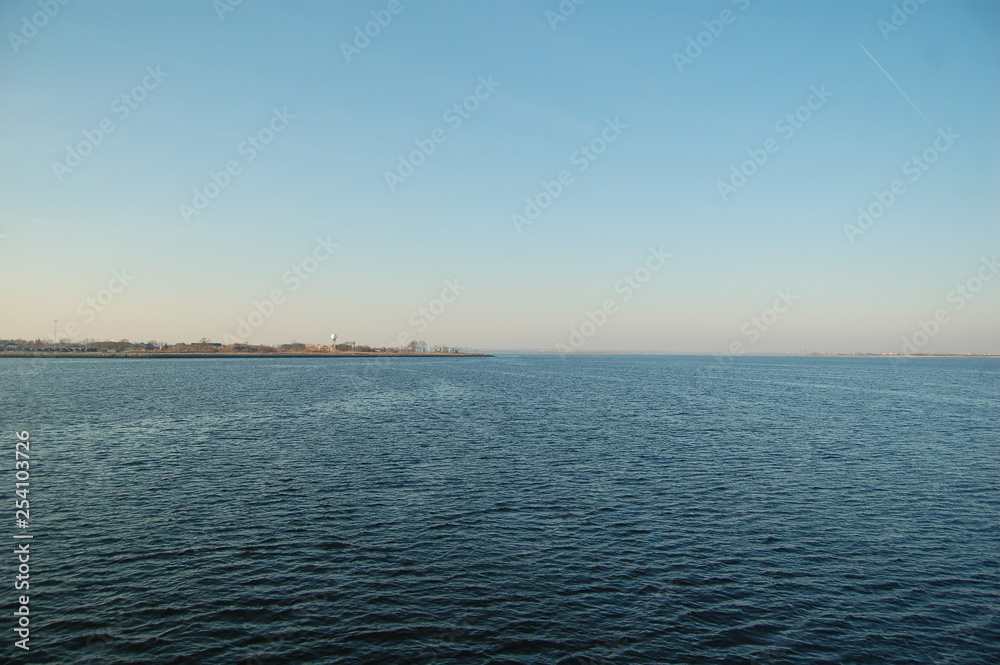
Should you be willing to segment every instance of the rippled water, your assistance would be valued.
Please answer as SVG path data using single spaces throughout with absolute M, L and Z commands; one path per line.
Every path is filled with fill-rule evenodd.
M 1000 361 L 966 359 L 741 358 L 727 365 L 709 357 L 503 357 L 483 359 L 0 360 L 0 422 L 12 461 L 13 430 L 30 429 L 32 440 L 32 650 L 19 659 L 34 663 L 1000 663 L 1000 487 Z M 6 611 L 4 657 L 13 657 L 12 616 Z M 9 554 L 1 558 L 5 579 L 12 579 L 15 564 Z M 13 609 L 16 593 L 5 583 L 4 608 Z

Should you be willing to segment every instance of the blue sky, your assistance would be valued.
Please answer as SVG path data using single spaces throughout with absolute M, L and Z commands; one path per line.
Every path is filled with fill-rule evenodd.
M 320 343 L 336 330 L 341 339 L 380 345 L 411 338 L 464 347 L 699 352 L 900 352 L 905 337 L 924 352 L 1000 352 L 1000 279 L 989 261 L 1000 252 L 1000 38 L 1000 6 L 986 2 L 866 2 L 584 2 L 563 18 L 557 0 L 474 2 L 245 2 L 221 12 L 222 2 L 17 2 L 0 6 L 0 291 L 0 337 L 49 338 L 58 319 L 61 337 Z M 879 211 L 878 196 L 890 204 L 864 229 L 857 228 L 858 208 Z M 530 207 L 526 199 L 547 205 L 529 225 L 511 221 Z M 197 190 L 216 195 L 194 215 Z M 651 250 L 670 254 L 650 271 Z M 373 36 L 345 50 L 366 27 Z M 750 177 L 729 181 L 741 164 Z M 400 158 L 420 166 L 399 171 Z

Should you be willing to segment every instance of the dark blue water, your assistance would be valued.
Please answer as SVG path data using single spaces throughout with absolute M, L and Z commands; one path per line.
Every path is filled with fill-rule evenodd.
M 727 365 L 708 357 L 524 357 L 473 359 L 0 360 L 0 426 L 12 469 L 15 429 L 31 431 L 32 633 L 30 654 L 14 654 L 13 585 L 4 582 L 1 660 L 36 663 L 1000 663 L 1000 361 L 967 359 L 742 358 Z M 11 554 L 0 556 L 5 580 L 13 579 L 15 563 Z M 0 481 L 13 496 L 13 470 Z

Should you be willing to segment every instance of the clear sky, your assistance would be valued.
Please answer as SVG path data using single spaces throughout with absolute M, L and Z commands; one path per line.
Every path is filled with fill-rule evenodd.
M 314 2 L 73 2 L 9 0 L 0 9 L 0 338 L 48 338 L 58 320 L 59 337 L 174 341 L 325 342 L 334 331 L 341 339 L 380 345 L 410 339 L 473 348 L 734 352 L 899 352 L 905 336 L 922 352 L 1000 352 L 1000 214 L 1000 5 L 994 2 L 767 2 L 760 0 L 696 2 L 557 0 Z

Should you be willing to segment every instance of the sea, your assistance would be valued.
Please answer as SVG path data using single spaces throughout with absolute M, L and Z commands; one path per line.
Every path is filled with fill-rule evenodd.
M 1000 648 L 1000 360 L 972 358 L 750 357 L 587 355 L 502 355 L 484 358 L 0 359 L 0 429 L 6 463 L 0 478 L 7 514 L 0 597 L 0 663 L 103 663 L 588 664 L 999 663 Z M 28 477 L 30 519 L 15 522 L 15 481 Z M 30 550 L 29 590 L 15 590 L 20 546 Z M 30 467 L 17 477 L 16 432 L 28 432 Z M 15 646 L 27 610 L 28 642 Z

